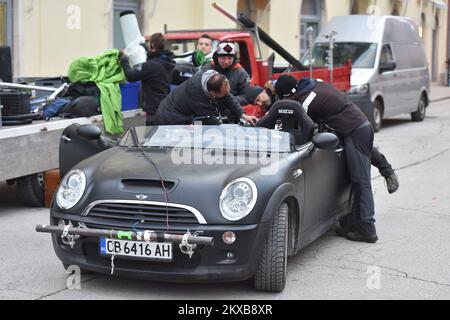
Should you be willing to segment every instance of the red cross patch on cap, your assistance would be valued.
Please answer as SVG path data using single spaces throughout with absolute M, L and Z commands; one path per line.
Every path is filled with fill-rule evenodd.
M 234 56 L 236 53 L 234 44 L 230 43 L 222 43 L 218 45 L 217 50 L 216 50 L 218 55 L 223 55 Z

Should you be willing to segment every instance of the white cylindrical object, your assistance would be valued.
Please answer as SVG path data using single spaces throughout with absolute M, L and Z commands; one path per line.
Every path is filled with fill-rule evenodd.
M 128 56 L 130 65 L 132 68 L 139 69 L 141 65 L 147 61 L 147 53 L 141 44 L 145 43 L 145 38 L 143 37 L 139 28 L 137 19 L 135 13 L 132 11 L 123 11 L 120 15 L 120 21 L 123 35 L 126 47 L 124 53 Z
M 124 11 L 120 13 L 120 20 L 122 32 L 126 47 L 130 45 L 138 39 L 145 40 L 142 36 L 135 13 L 132 11 Z

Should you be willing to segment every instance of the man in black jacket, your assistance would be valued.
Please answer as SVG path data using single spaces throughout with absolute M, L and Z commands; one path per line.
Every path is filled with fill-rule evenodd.
M 371 167 L 370 157 L 373 147 L 374 131 L 368 119 L 357 106 L 347 100 L 345 96 L 330 84 L 320 82 L 310 79 L 303 79 L 297 83 L 296 79 L 290 76 L 282 76 L 277 81 L 275 89 L 280 99 L 290 99 L 300 102 L 313 121 L 317 123 L 321 122 L 333 129 L 344 139 L 345 155 L 352 185 L 352 189 L 355 193 L 355 201 L 353 209 L 343 227 L 337 232 L 341 235 L 345 235 L 348 240 L 373 243 L 378 241 L 375 225 L 374 213 L 374 201 L 372 192 L 370 167 Z
M 227 111 L 229 111 L 236 122 L 241 118 L 255 125 L 257 120 L 256 117 L 246 115 L 239 103 L 234 96 L 230 94 L 230 86 L 226 77 L 213 70 L 198 72 L 191 78 L 183 83 L 168 95 L 161 103 L 157 111 L 154 124 L 159 125 L 175 125 L 190 124 L 196 121 L 201 121 L 208 120 L 207 123 L 219 124 L 217 117 Z
M 143 110 L 147 113 L 146 124 L 150 125 L 160 103 L 170 92 L 170 85 L 172 78 L 172 72 L 175 66 L 175 63 L 173 59 L 173 53 L 165 49 L 166 44 L 166 40 L 161 33 L 154 33 L 150 39 L 150 45 L 147 62 L 143 63 L 141 70 L 134 70 L 130 67 L 127 56 L 123 56 L 121 59 L 121 64 L 124 70 L 127 81 L 131 82 L 142 81 L 143 105 Z
M 219 43 L 213 55 L 213 61 L 209 64 L 204 66 L 201 70 L 215 70 L 226 77 L 229 81 L 230 85 L 231 94 L 234 95 L 242 106 L 248 105 L 249 103 L 245 98 L 245 94 L 250 84 L 250 77 L 243 67 L 238 61 L 235 45 L 230 42 Z

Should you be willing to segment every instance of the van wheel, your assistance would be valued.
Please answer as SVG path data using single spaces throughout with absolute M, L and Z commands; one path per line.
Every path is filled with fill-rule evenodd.
M 264 248 L 258 264 L 254 279 L 254 285 L 257 290 L 272 292 L 281 292 L 285 287 L 287 275 L 288 241 L 289 228 L 288 217 L 288 205 L 284 202 L 278 209 L 271 223 L 269 232 L 264 244 Z
M 383 106 L 380 100 L 375 100 L 373 104 L 372 114 L 371 117 L 370 122 L 371 122 L 375 132 L 379 132 L 382 126 L 383 112 Z
M 423 121 L 425 119 L 426 115 L 426 101 L 424 95 L 422 95 L 419 101 L 418 108 L 417 106 L 417 111 L 412 113 L 411 114 L 412 121 L 419 122 Z
M 20 194 L 20 197 L 25 204 L 32 207 L 44 207 L 44 174 L 42 173 L 27 176 L 17 179 L 17 187 Z

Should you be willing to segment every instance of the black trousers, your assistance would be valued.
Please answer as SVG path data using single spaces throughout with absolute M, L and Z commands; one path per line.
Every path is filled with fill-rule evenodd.
M 354 202 L 351 213 L 345 220 L 346 227 L 359 231 L 366 234 L 374 234 L 376 233 L 374 216 L 375 212 L 373 195 L 371 185 L 371 155 L 373 147 L 374 133 L 373 129 L 369 122 L 367 122 L 352 132 L 349 136 L 344 139 L 345 155 L 348 169 L 352 185 L 352 193 L 354 197 Z
M 379 149 L 374 147 L 371 154 L 371 164 L 376 167 L 377 167 L 381 175 L 385 178 L 387 178 L 391 176 L 394 172 L 393 168 L 387 160 L 385 156 L 379 151 Z

